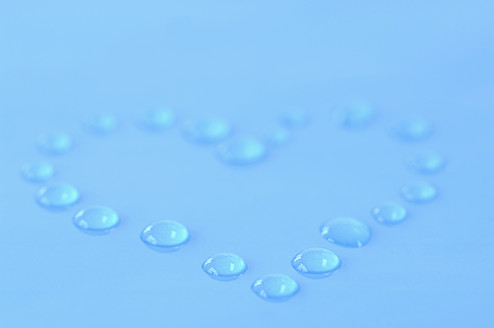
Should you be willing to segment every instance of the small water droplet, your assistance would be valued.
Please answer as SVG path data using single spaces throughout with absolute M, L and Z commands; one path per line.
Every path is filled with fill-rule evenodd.
M 305 111 L 299 110 L 291 110 L 281 115 L 280 120 L 281 124 L 287 128 L 299 128 L 305 126 L 309 123 L 309 116 Z
M 220 118 L 214 118 L 210 117 L 197 120 L 190 120 L 186 122 L 183 126 L 183 131 L 186 138 L 194 142 L 202 144 L 212 144 L 217 143 L 227 138 L 231 133 L 231 127 L 229 123 L 225 120 Z
M 217 156 L 225 163 L 233 165 L 247 165 L 259 162 L 267 156 L 267 150 L 263 143 L 254 138 L 245 137 L 243 138 L 237 138 L 226 142 L 218 146 L 217 151 Z
M 361 247 L 367 244 L 371 238 L 371 231 L 370 227 L 358 220 L 351 218 L 336 218 L 327 221 L 321 226 L 320 231 L 323 238 L 338 245 L 348 247 Z
M 164 221 L 159 221 L 147 226 L 141 233 L 141 240 L 149 247 L 154 250 L 161 252 L 175 252 L 188 242 L 190 236 L 185 226 L 178 222 L 170 220 L 162 220 Z
M 342 127 L 351 130 L 363 129 L 373 123 L 376 117 L 376 113 L 374 109 L 370 106 L 365 104 L 353 104 L 345 107 L 336 113 L 338 121 Z
M 70 185 L 66 184 L 56 184 L 52 185 L 43 187 L 37 191 L 36 197 L 38 204 L 45 208 L 52 209 L 63 209 L 68 207 L 76 203 L 80 198 L 78 190 L 74 187 Z
M 437 197 L 437 191 L 435 187 L 431 184 L 427 182 L 423 181 L 412 183 L 404 186 L 401 191 L 402 198 L 407 201 L 413 203 L 425 203 L 429 202 L 433 200 Z
M 91 131 L 96 134 L 102 135 L 107 134 L 117 129 L 118 123 L 116 116 L 110 113 L 100 113 L 91 118 L 88 122 L 88 126 Z
M 405 208 L 399 204 L 393 203 L 386 203 L 386 204 L 376 207 L 372 210 L 372 215 L 376 221 L 380 223 L 390 225 L 399 223 L 403 221 L 407 216 L 407 212 Z
M 432 135 L 433 129 L 432 124 L 426 120 L 420 119 L 414 119 L 412 120 L 407 120 L 402 122 L 396 126 L 394 131 L 396 136 L 403 141 L 410 142 L 421 141 L 426 139 Z
M 34 182 L 39 182 L 46 181 L 54 175 L 54 167 L 50 164 L 46 162 L 37 162 L 35 163 L 27 163 L 23 165 L 21 171 L 23 176 L 27 181 Z
M 341 267 L 341 262 L 338 256 L 332 251 L 322 248 L 309 248 L 298 253 L 292 260 L 292 265 L 295 270 L 304 276 L 315 279 L 326 278 Z
M 271 274 L 258 279 L 252 284 L 251 288 L 256 295 L 263 299 L 267 301 L 276 302 L 280 302 L 285 301 L 296 295 L 300 289 L 298 284 L 295 280 L 290 277 L 286 275 L 280 274 Z
M 291 135 L 291 134 L 289 130 L 285 128 L 279 127 L 277 128 L 276 128 L 272 131 L 266 134 L 265 140 L 266 140 L 267 145 L 271 146 L 272 147 L 278 147 L 285 144 L 290 141 Z
M 65 153 L 72 148 L 72 138 L 68 135 L 64 133 L 53 133 L 49 134 L 44 134 L 39 136 L 37 140 L 37 144 L 39 149 L 44 153 L 52 155 L 56 155 Z
M 120 221 L 119 217 L 115 211 L 107 207 L 99 206 L 94 206 L 81 210 L 77 212 L 73 219 L 73 222 L 77 228 L 86 233 L 90 235 L 103 235 L 108 233 L 119 224 Z
M 423 152 L 425 153 L 418 154 L 414 156 L 407 159 L 407 164 L 410 169 L 415 172 L 422 174 L 432 174 L 440 172 L 446 165 L 446 161 L 440 154 L 433 152 Z
M 149 110 L 142 118 L 141 121 L 143 127 L 148 130 L 154 132 L 163 131 L 169 128 L 174 124 L 175 120 L 175 115 L 173 111 L 169 109 L 165 108 L 157 108 Z
M 237 278 L 247 270 L 246 262 L 240 257 L 234 254 L 230 253 L 221 253 L 213 256 L 209 258 L 203 263 L 202 267 L 205 273 L 209 275 L 213 279 L 221 281 L 229 281 L 233 280 Z

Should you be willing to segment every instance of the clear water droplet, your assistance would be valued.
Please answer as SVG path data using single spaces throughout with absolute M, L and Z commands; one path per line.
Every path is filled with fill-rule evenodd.
M 216 280 L 223 281 L 229 281 L 233 280 L 237 278 L 247 270 L 247 266 L 245 262 L 242 258 L 237 255 L 230 253 L 221 253 L 213 256 L 209 258 L 203 263 L 202 267 L 203 271 L 207 274 L 212 278 Z
M 213 144 L 222 141 L 228 137 L 231 133 L 231 127 L 229 123 L 225 120 L 220 118 L 214 118 L 210 117 L 197 120 L 190 120 L 186 122 L 183 126 L 183 131 L 186 138 L 194 142 L 201 144 Z
M 352 130 L 362 129 L 368 127 L 376 118 L 376 113 L 374 109 L 370 106 L 365 104 L 353 104 L 345 107 L 336 113 L 338 121 L 342 127 L 347 129 Z
M 23 176 L 27 181 L 34 182 L 39 182 L 46 181 L 54 175 L 54 167 L 50 163 L 44 162 L 36 162 L 34 163 L 27 163 L 22 166 L 21 172 Z
M 104 135 L 116 130 L 118 123 L 116 116 L 110 113 L 100 113 L 91 118 L 88 122 L 88 126 L 91 131 L 95 134 Z
M 289 130 L 285 128 L 279 127 L 272 131 L 268 133 L 267 133 L 265 138 L 267 145 L 271 146 L 272 147 L 278 147 L 283 145 L 287 143 L 291 138 L 291 134 Z
M 322 237 L 331 242 L 341 246 L 350 247 L 361 247 L 367 244 L 371 238 L 371 228 L 362 222 L 352 218 L 336 218 L 327 221 L 321 226 L 320 231 Z
M 299 110 L 291 110 L 281 115 L 280 120 L 281 124 L 287 128 L 299 128 L 305 126 L 309 123 L 309 116 L 305 111 Z
M 421 141 L 426 139 L 432 135 L 433 129 L 432 124 L 426 120 L 420 119 L 414 119 L 412 120 L 407 120 L 402 122 L 395 127 L 395 134 L 399 139 L 403 141 L 410 142 Z
M 99 206 L 94 206 L 81 210 L 77 212 L 73 219 L 73 222 L 77 228 L 86 233 L 90 235 L 102 235 L 107 234 L 119 224 L 120 220 L 118 214 L 113 210 L 107 207 Z
M 372 215 L 377 222 L 384 224 L 391 225 L 399 223 L 403 221 L 407 216 L 407 212 L 405 208 L 399 204 L 395 203 L 386 203 L 386 204 L 376 207 L 372 210 Z
M 290 277 L 286 275 L 280 274 L 271 274 L 258 279 L 252 284 L 251 288 L 256 295 L 263 299 L 267 301 L 276 302 L 280 302 L 285 301 L 296 295 L 300 289 L 298 284 L 295 280 Z
M 418 154 L 414 156 L 407 159 L 407 166 L 413 171 L 417 173 L 424 174 L 432 174 L 440 172 L 446 165 L 446 161 L 443 156 L 437 153 L 433 152 L 423 152 L 425 153 Z
M 173 252 L 178 250 L 188 242 L 190 237 L 189 233 L 185 226 L 178 222 L 170 220 L 162 220 L 164 221 L 159 221 L 147 226 L 141 233 L 141 239 L 147 246 L 156 251 L 163 252 Z
M 217 151 L 217 157 L 225 163 L 232 165 L 247 165 L 259 162 L 267 156 L 267 150 L 263 143 L 254 138 L 245 137 L 243 138 L 237 138 L 226 142 L 218 146 Z
M 149 131 L 157 132 L 159 131 L 163 131 L 169 128 L 174 124 L 175 120 L 175 115 L 173 111 L 169 109 L 165 108 L 156 108 L 150 110 L 142 117 L 141 122 L 143 127 Z
M 78 202 L 80 197 L 79 193 L 77 189 L 71 185 L 65 184 L 56 184 L 52 185 L 43 187 L 37 191 L 36 197 L 38 204 L 45 208 L 54 210 L 66 208 Z
M 309 248 L 298 253 L 292 260 L 292 267 L 301 274 L 307 277 L 315 279 L 326 278 L 341 267 L 341 262 L 338 256 L 332 251 L 322 248 Z
M 70 136 L 64 133 L 53 133 L 49 134 L 43 134 L 38 137 L 37 142 L 38 147 L 43 153 L 51 155 L 56 155 L 65 153 L 71 149 L 73 144 L 72 139 Z
M 437 191 L 435 187 L 431 184 L 427 182 L 423 181 L 418 181 L 420 182 L 415 182 L 404 186 L 401 190 L 401 195 L 403 199 L 409 202 L 414 203 L 425 203 L 429 202 L 433 200 L 437 197 Z

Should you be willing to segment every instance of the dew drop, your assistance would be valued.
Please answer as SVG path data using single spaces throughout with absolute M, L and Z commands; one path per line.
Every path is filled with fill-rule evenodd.
M 174 124 L 175 120 L 175 115 L 173 111 L 169 109 L 165 108 L 157 108 L 149 110 L 142 118 L 141 121 L 142 125 L 146 130 L 156 132 L 165 130 L 169 128 Z
M 280 120 L 281 124 L 287 128 L 299 128 L 305 126 L 309 123 L 309 116 L 305 111 L 299 110 L 291 110 L 281 115 Z
M 90 235 L 103 235 L 108 233 L 119 224 L 120 220 L 119 217 L 115 211 L 107 207 L 99 206 L 93 206 L 95 207 L 90 207 L 77 212 L 73 219 L 73 222 L 77 228 L 86 233 Z
M 37 144 L 39 149 L 44 153 L 52 155 L 56 155 L 65 153 L 72 148 L 72 138 L 68 135 L 64 133 L 53 133 L 49 134 L 44 134 L 39 136 L 37 140 Z
M 417 173 L 424 174 L 432 174 L 440 172 L 446 165 L 446 161 L 440 154 L 433 152 L 423 152 L 425 153 L 418 154 L 414 156 L 407 159 L 407 166 L 413 171 Z
M 437 197 L 437 191 L 435 187 L 431 184 L 427 182 L 423 181 L 412 183 L 404 186 L 401 190 L 401 195 L 403 199 L 409 202 L 414 203 L 425 203 L 429 202 L 433 200 Z
M 36 197 L 38 204 L 45 208 L 54 210 L 59 209 L 63 209 L 68 207 L 76 203 L 80 198 L 78 190 L 74 187 L 70 185 L 66 184 L 56 184 L 52 185 L 43 187 L 37 191 Z
M 204 118 L 197 120 L 190 120 L 186 122 L 183 126 L 183 131 L 186 138 L 194 142 L 201 144 L 214 144 L 224 140 L 230 135 L 231 131 L 231 126 L 226 120 L 218 118 Z
M 25 180 L 32 182 L 39 182 L 46 181 L 54 175 L 54 167 L 50 164 L 46 162 L 38 162 L 34 163 L 27 163 L 22 166 L 21 172 Z
M 321 226 L 320 231 L 322 237 L 331 242 L 341 246 L 358 248 L 365 245 L 371 240 L 371 231 L 370 227 L 358 220 L 351 218 L 336 218 L 327 221 Z
M 252 284 L 251 288 L 256 295 L 263 299 L 267 301 L 276 302 L 280 302 L 285 301 L 296 295 L 300 289 L 298 284 L 295 280 L 290 277 L 286 275 L 280 274 L 271 274 L 258 279 Z
M 188 231 L 185 226 L 178 222 L 170 220 L 162 220 L 164 221 L 159 221 L 147 226 L 142 232 L 140 238 L 147 246 L 156 251 L 163 252 L 175 252 L 188 242 L 190 237 Z
M 263 143 L 254 138 L 245 137 L 243 138 L 238 138 L 231 140 L 219 145 L 217 149 L 217 155 L 222 162 L 232 165 L 240 165 L 238 166 L 253 164 L 259 162 L 265 158 L 267 154 L 267 150 Z
M 209 258 L 203 263 L 202 268 L 207 275 L 216 280 L 223 281 L 229 281 L 233 280 L 237 278 L 247 270 L 247 267 L 245 262 L 242 258 L 237 255 L 230 253 L 221 253 L 213 256 Z
M 116 116 L 110 113 L 100 113 L 93 117 L 88 121 L 88 126 L 91 131 L 95 134 L 104 135 L 116 130 L 118 123 Z
M 322 248 L 309 248 L 298 253 L 292 260 L 292 265 L 295 270 L 304 276 L 315 279 L 326 278 L 341 267 L 341 262 L 338 256 L 332 251 Z
M 403 221 L 407 216 L 407 212 L 405 208 L 399 204 L 395 203 L 386 203 L 386 204 L 376 207 L 372 210 L 372 215 L 377 222 L 384 224 L 391 225 L 399 223 Z
M 370 125 L 375 120 L 376 116 L 375 110 L 371 106 L 364 104 L 354 104 L 346 107 L 342 109 L 336 113 L 337 119 L 342 127 L 347 129 L 352 130 L 362 129 Z
M 411 120 L 403 121 L 395 127 L 395 134 L 399 139 L 403 141 L 410 142 L 421 141 L 426 139 L 432 135 L 433 129 L 432 124 L 426 120 L 420 119 L 415 119 Z
M 272 131 L 266 134 L 265 141 L 266 139 L 266 144 L 272 147 L 278 147 L 283 145 L 290 141 L 291 135 L 290 131 L 285 128 L 280 127 L 276 128 Z

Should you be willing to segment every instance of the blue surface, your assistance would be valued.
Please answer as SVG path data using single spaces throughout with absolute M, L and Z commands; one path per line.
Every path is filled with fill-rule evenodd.
M 183 327 L 304 327 L 490 327 L 494 325 L 493 199 L 494 169 L 494 26 L 492 1 L 418 1 L 406 4 L 388 1 L 271 1 L 211 1 L 141 1 L 137 3 L 114 1 L 1 1 L 0 12 L 0 327 L 131 327 L 152 326 Z M 230 167 L 217 159 L 213 147 L 190 144 L 181 136 L 179 123 L 191 118 L 214 115 L 232 122 L 234 135 L 261 136 L 280 125 L 279 118 L 286 111 L 305 109 L 310 115 L 310 124 L 295 130 L 289 143 L 272 150 L 264 162 L 248 167 Z M 36 205 L 35 192 L 43 185 L 25 182 L 19 173 L 24 163 L 48 159 L 57 171 L 51 182 L 72 183 L 81 191 L 81 201 L 70 210 L 53 213 Z M 424 179 L 438 187 L 438 198 L 429 204 L 405 204 L 409 217 L 397 226 L 382 226 L 371 217 L 372 208 L 387 201 L 400 202 L 399 190 L 403 185 Z M 356 217 L 372 227 L 372 240 L 361 249 L 349 249 L 330 244 L 319 235 L 319 227 L 325 220 L 343 216 Z M 175 253 L 156 253 L 145 246 L 138 236 L 147 224 L 160 220 L 175 220 L 186 225 L 192 235 L 188 244 Z M 289 261 L 301 250 L 319 246 L 336 252 L 344 265 L 328 279 L 312 280 L 295 273 Z M 72 217 L 78 210 L 95 205 L 109 206 L 121 216 L 121 225 L 106 236 L 88 236 L 73 226 Z M 271 304 L 257 297 L 249 288 L 257 278 L 274 273 L 291 275 L 300 285 L 300 293 L 285 303 Z M 213 280 L 200 269 L 205 258 L 220 252 L 232 252 L 244 258 L 249 269 L 238 280 L 225 283 Z M 376 108 L 376 120 L 363 130 L 345 130 L 334 119 L 334 111 L 356 101 L 370 103 Z M 406 157 L 428 150 L 441 152 L 448 160 L 447 168 L 435 175 L 421 177 L 406 168 Z M 431 120 L 435 133 L 422 142 L 404 143 L 392 137 L 394 124 L 415 117 Z M 161 106 L 175 109 L 177 125 L 154 134 L 141 129 L 137 120 L 149 109 Z M 74 138 L 73 149 L 58 157 L 41 154 L 35 144 L 40 133 L 67 132 Z M 119 119 L 117 129 L 105 135 L 91 133 L 86 126 L 87 118 L 110 111 Z

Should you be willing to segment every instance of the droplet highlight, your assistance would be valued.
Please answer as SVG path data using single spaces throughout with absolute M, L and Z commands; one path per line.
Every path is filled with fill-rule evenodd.
M 169 109 L 165 108 L 156 108 L 148 111 L 141 119 L 142 126 L 148 131 L 157 132 L 166 130 L 174 124 L 175 120 L 175 115 L 173 111 Z
M 431 136 L 433 132 L 433 128 L 431 123 L 425 120 L 421 119 L 415 119 L 411 120 L 407 120 L 400 123 L 396 126 L 394 132 L 397 138 L 403 141 L 408 142 L 415 142 L 424 140 Z
M 163 252 L 173 252 L 178 250 L 188 242 L 190 237 L 188 230 L 185 226 L 178 222 L 170 220 L 162 220 L 164 221 L 159 221 L 147 226 L 142 232 L 140 238 L 147 246 L 156 251 Z
M 213 279 L 221 281 L 230 281 L 236 279 L 247 270 L 247 266 L 244 260 L 240 256 L 230 253 L 221 253 L 210 257 L 203 263 L 202 268 L 205 273 Z
M 295 109 L 286 112 L 280 116 L 280 122 L 284 127 L 292 129 L 293 128 L 299 128 L 308 125 L 309 121 L 309 117 L 308 113 L 302 110 L 299 110 Z
M 36 162 L 34 163 L 27 163 L 22 166 L 21 171 L 22 175 L 24 179 L 30 182 L 41 182 L 45 181 L 49 179 L 53 176 L 55 171 L 53 166 L 49 163 L 45 162 Z
M 341 267 L 341 261 L 335 253 L 329 250 L 322 248 L 309 248 L 298 253 L 292 260 L 292 267 L 300 274 L 309 278 L 318 279 L 329 277 L 330 275 Z
M 240 166 L 253 164 L 262 161 L 267 155 L 267 150 L 264 144 L 260 141 L 254 138 L 238 138 L 231 140 L 219 145 L 216 153 L 220 160 L 227 164 Z
M 424 152 L 408 158 L 406 162 L 408 167 L 413 171 L 420 174 L 434 174 L 439 172 L 443 170 L 446 165 L 446 161 L 443 156 L 435 152 Z
M 37 191 L 36 197 L 38 204 L 45 208 L 54 210 L 63 209 L 68 207 L 77 203 L 80 197 L 79 193 L 77 189 L 71 185 L 67 184 L 56 184 L 52 185 L 43 187 Z
M 375 220 L 381 224 L 392 225 L 400 223 L 407 218 L 407 212 L 405 208 L 399 204 L 395 203 L 387 203 L 383 205 L 373 208 L 371 213 Z
M 94 206 L 79 211 L 73 218 L 73 222 L 76 227 L 85 233 L 91 235 L 102 235 L 107 234 L 113 229 L 119 225 L 120 221 L 118 214 L 113 210 L 107 207 L 99 206 Z
M 367 244 L 371 238 L 371 230 L 369 226 L 358 220 L 351 218 L 336 218 L 327 221 L 321 226 L 320 231 L 322 237 L 331 242 L 341 246 L 358 248 Z
M 117 129 L 118 125 L 118 121 L 116 116 L 110 113 L 101 113 L 96 115 L 89 120 L 87 124 L 90 131 L 95 134 L 102 135 L 108 134 L 112 132 Z
M 286 275 L 280 274 L 271 274 L 258 279 L 252 284 L 251 288 L 253 292 L 261 298 L 267 301 L 274 302 L 281 302 L 286 301 L 296 295 L 300 289 L 298 284 L 295 280 L 290 277 Z
M 377 116 L 375 110 L 371 106 L 364 104 L 352 104 L 336 112 L 337 120 L 342 127 L 346 129 L 353 130 L 362 129 L 367 127 L 373 123 Z
M 43 153 L 51 155 L 57 155 L 65 153 L 71 149 L 73 144 L 72 139 L 68 134 L 62 133 L 53 133 L 49 134 L 43 134 L 38 137 L 37 142 L 38 147 Z
M 187 139 L 200 144 L 212 144 L 217 143 L 224 140 L 230 135 L 231 131 L 231 127 L 229 123 L 225 120 L 220 118 L 204 118 L 202 119 L 194 120 L 190 120 L 186 122 L 183 126 L 183 132 Z
M 428 182 L 422 181 L 412 183 L 404 186 L 401 190 L 401 195 L 403 199 L 409 202 L 414 203 L 425 203 L 429 202 L 433 200 L 437 197 L 437 191 L 435 187 Z
M 289 142 L 291 138 L 291 132 L 287 129 L 282 127 L 278 127 L 266 134 L 265 141 L 266 139 L 266 144 L 272 147 L 279 147 Z

